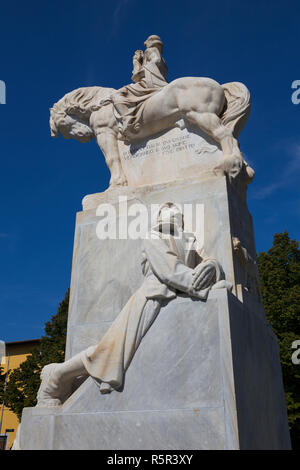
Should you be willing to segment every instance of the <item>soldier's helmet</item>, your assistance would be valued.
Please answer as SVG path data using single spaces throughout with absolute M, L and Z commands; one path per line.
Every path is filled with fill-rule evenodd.
M 162 223 L 163 219 L 166 222 L 170 223 L 172 218 L 175 222 L 176 224 L 176 221 L 178 225 L 182 227 L 183 230 L 184 226 L 184 217 L 182 212 L 180 208 L 175 204 L 171 202 L 168 202 L 161 205 L 158 211 L 157 218 L 157 222 L 158 224 Z

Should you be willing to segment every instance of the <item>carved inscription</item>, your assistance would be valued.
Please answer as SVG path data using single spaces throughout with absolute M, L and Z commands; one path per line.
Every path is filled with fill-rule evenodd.
M 145 145 L 131 145 L 123 154 L 123 158 L 126 160 L 137 158 L 147 157 L 153 154 L 169 155 L 175 153 L 185 151 L 195 150 L 196 145 L 193 141 L 192 143 L 190 134 L 182 136 L 167 139 L 163 139 L 159 141 L 154 142 L 150 142 Z

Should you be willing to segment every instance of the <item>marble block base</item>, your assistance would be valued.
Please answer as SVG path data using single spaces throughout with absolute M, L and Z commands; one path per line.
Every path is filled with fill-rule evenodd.
M 52 409 L 34 408 L 24 408 L 18 442 L 22 449 L 103 449 L 107 450 L 136 449 L 167 449 L 193 450 L 200 449 L 290 449 L 290 443 L 277 342 L 272 330 L 260 314 L 249 310 L 233 295 L 225 289 L 210 291 L 208 300 L 204 302 L 181 296 L 163 306 L 157 318 L 143 339 L 127 372 L 123 391 L 102 396 L 91 378 L 87 379 L 61 407 Z
M 122 219 L 119 207 L 119 197 L 127 197 L 128 213 L 139 204 L 146 208 L 148 229 L 151 228 L 151 209 L 168 201 L 175 203 L 182 207 L 193 207 L 193 218 L 185 217 L 185 231 L 195 232 L 200 246 L 204 246 L 206 253 L 220 262 L 226 276 L 226 280 L 234 286 L 232 292 L 243 302 L 265 317 L 259 297 L 255 291 L 245 290 L 247 286 L 244 267 L 240 266 L 232 245 L 232 236 L 237 237 L 254 260 L 256 252 L 251 217 L 246 206 L 228 184 L 226 178 L 206 174 L 200 179 L 193 179 L 135 189 L 127 187 L 85 197 L 85 210 L 77 214 L 75 232 L 66 352 L 66 360 L 91 345 L 99 342 L 110 325 L 115 319 L 133 293 L 141 286 L 143 279 L 141 264 L 142 239 L 133 239 L 132 237 L 99 239 L 96 233 L 100 218 L 96 211 L 98 207 L 108 204 L 115 208 L 118 228 Z M 112 223 L 116 222 L 113 213 L 108 219 Z M 132 221 L 132 217 L 128 216 L 128 225 Z

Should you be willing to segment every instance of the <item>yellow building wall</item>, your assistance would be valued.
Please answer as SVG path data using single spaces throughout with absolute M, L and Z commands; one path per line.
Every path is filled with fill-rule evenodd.
M 33 349 L 39 346 L 39 340 L 31 340 L 27 341 L 18 342 L 10 343 L 6 343 L 6 355 L 2 362 L 1 366 L 3 367 L 5 374 L 7 371 L 7 369 L 11 370 L 18 368 L 21 363 L 25 361 L 26 357 L 30 354 Z M 6 449 L 9 450 L 13 443 L 19 423 L 17 416 L 10 410 L 4 406 L 2 425 L 1 427 L 0 434 L 5 434 L 7 429 L 14 429 L 14 431 L 7 433 L 8 441 Z M 1 419 L 2 404 L 1 402 L 0 415 Z

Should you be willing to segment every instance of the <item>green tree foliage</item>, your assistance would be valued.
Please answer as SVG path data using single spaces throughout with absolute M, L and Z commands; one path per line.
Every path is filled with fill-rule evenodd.
M 33 350 L 32 352 L 20 366 L 9 373 L 9 378 L 4 395 L 5 405 L 17 415 L 20 420 L 22 412 L 24 407 L 28 407 L 35 406 L 37 393 L 40 383 L 40 373 L 44 365 L 54 362 L 63 362 L 64 360 L 66 338 L 69 297 L 69 290 L 68 290 L 63 301 L 60 304 L 56 315 L 52 316 L 51 321 L 47 322 L 45 326 L 45 335 L 41 338 L 40 347 Z M 0 370 L 0 400 L 2 403 L 3 397 L 3 389 Z
M 300 256 L 299 243 L 295 240 L 291 240 L 287 232 L 274 234 L 273 246 L 266 252 L 261 252 L 257 258 L 260 277 L 263 301 L 264 306 L 268 320 L 278 338 L 284 385 L 286 396 L 286 402 L 293 448 L 300 448 L 300 365 L 293 364 L 291 357 L 293 352 L 292 345 L 293 342 L 300 339 Z

